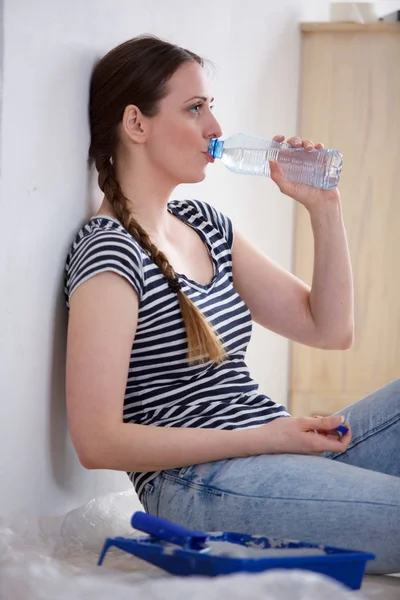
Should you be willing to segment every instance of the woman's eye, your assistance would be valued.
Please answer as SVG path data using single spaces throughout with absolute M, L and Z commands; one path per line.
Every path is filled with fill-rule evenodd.
M 193 111 L 194 111 L 194 114 L 199 114 L 199 112 L 200 108 L 204 105 L 201 103 L 199 103 L 188 110 Z M 213 110 L 214 106 L 215 105 L 211 105 L 210 108 L 211 112 Z
M 190 111 L 194 111 L 195 114 L 199 114 L 199 109 L 201 108 L 202 104 L 200 103 L 196 105 L 191 108 L 190 107 Z

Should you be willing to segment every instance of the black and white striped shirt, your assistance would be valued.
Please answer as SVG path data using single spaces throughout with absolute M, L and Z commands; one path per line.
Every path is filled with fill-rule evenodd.
M 135 289 L 139 297 L 139 309 L 137 329 L 132 347 L 124 401 L 123 421 L 165 427 L 193 427 L 227 429 L 247 429 L 259 426 L 278 416 L 288 416 L 285 408 L 258 391 L 258 385 L 251 377 L 245 361 L 245 356 L 252 329 L 251 313 L 233 287 L 231 253 L 233 238 L 233 231 L 230 219 L 205 202 L 194 200 L 175 200 L 168 203 L 168 210 L 196 231 L 208 248 L 214 267 L 214 276 L 209 284 L 201 285 L 181 274 L 182 290 L 202 311 L 220 338 L 229 358 L 217 366 L 212 360 L 199 365 L 189 366 L 187 359 L 187 340 L 176 293 L 169 288 L 166 280 L 148 255 L 117 219 L 107 216 L 95 216 L 77 233 L 66 261 L 66 302 L 69 309 L 69 299 L 76 288 L 91 277 L 105 271 L 114 271 L 126 279 Z M 140 499 L 145 484 L 158 475 L 158 472 L 128 472 Z

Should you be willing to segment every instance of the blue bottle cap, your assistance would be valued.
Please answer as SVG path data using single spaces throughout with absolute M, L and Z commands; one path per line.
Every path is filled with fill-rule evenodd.
M 210 140 L 208 148 L 208 153 L 215 158 L 221 158 L 223 151 L 224 145 L 224 141 L 214 138 Z

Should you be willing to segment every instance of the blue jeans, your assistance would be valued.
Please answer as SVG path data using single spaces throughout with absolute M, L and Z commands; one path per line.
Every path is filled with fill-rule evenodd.
M 289 454 L 256 456 L 223 460 L 164 471 L 145 486 L 142 502 L 146 511 L 189 528 L 206 531 L 233 531 L 306 541 L 345 548 L 374 552 L 377 560 L 367 563 L 367 572 L 376 574 L 400 572 L 400 378 L 339 412 L 351 423 L 353 438 L 346 452 L 341 454 L 325 453 L 319 456 Z

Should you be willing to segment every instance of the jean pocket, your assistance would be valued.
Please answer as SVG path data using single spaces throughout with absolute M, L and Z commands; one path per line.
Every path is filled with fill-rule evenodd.
M 149 482 L 145 484 L 145 486 L 143 491 L 141 495 L 140 501 L 144 508 L 146 513 L 149 513 L 149 496 L 153 493 L 154 489 L 154 487 L 153 483 Z

